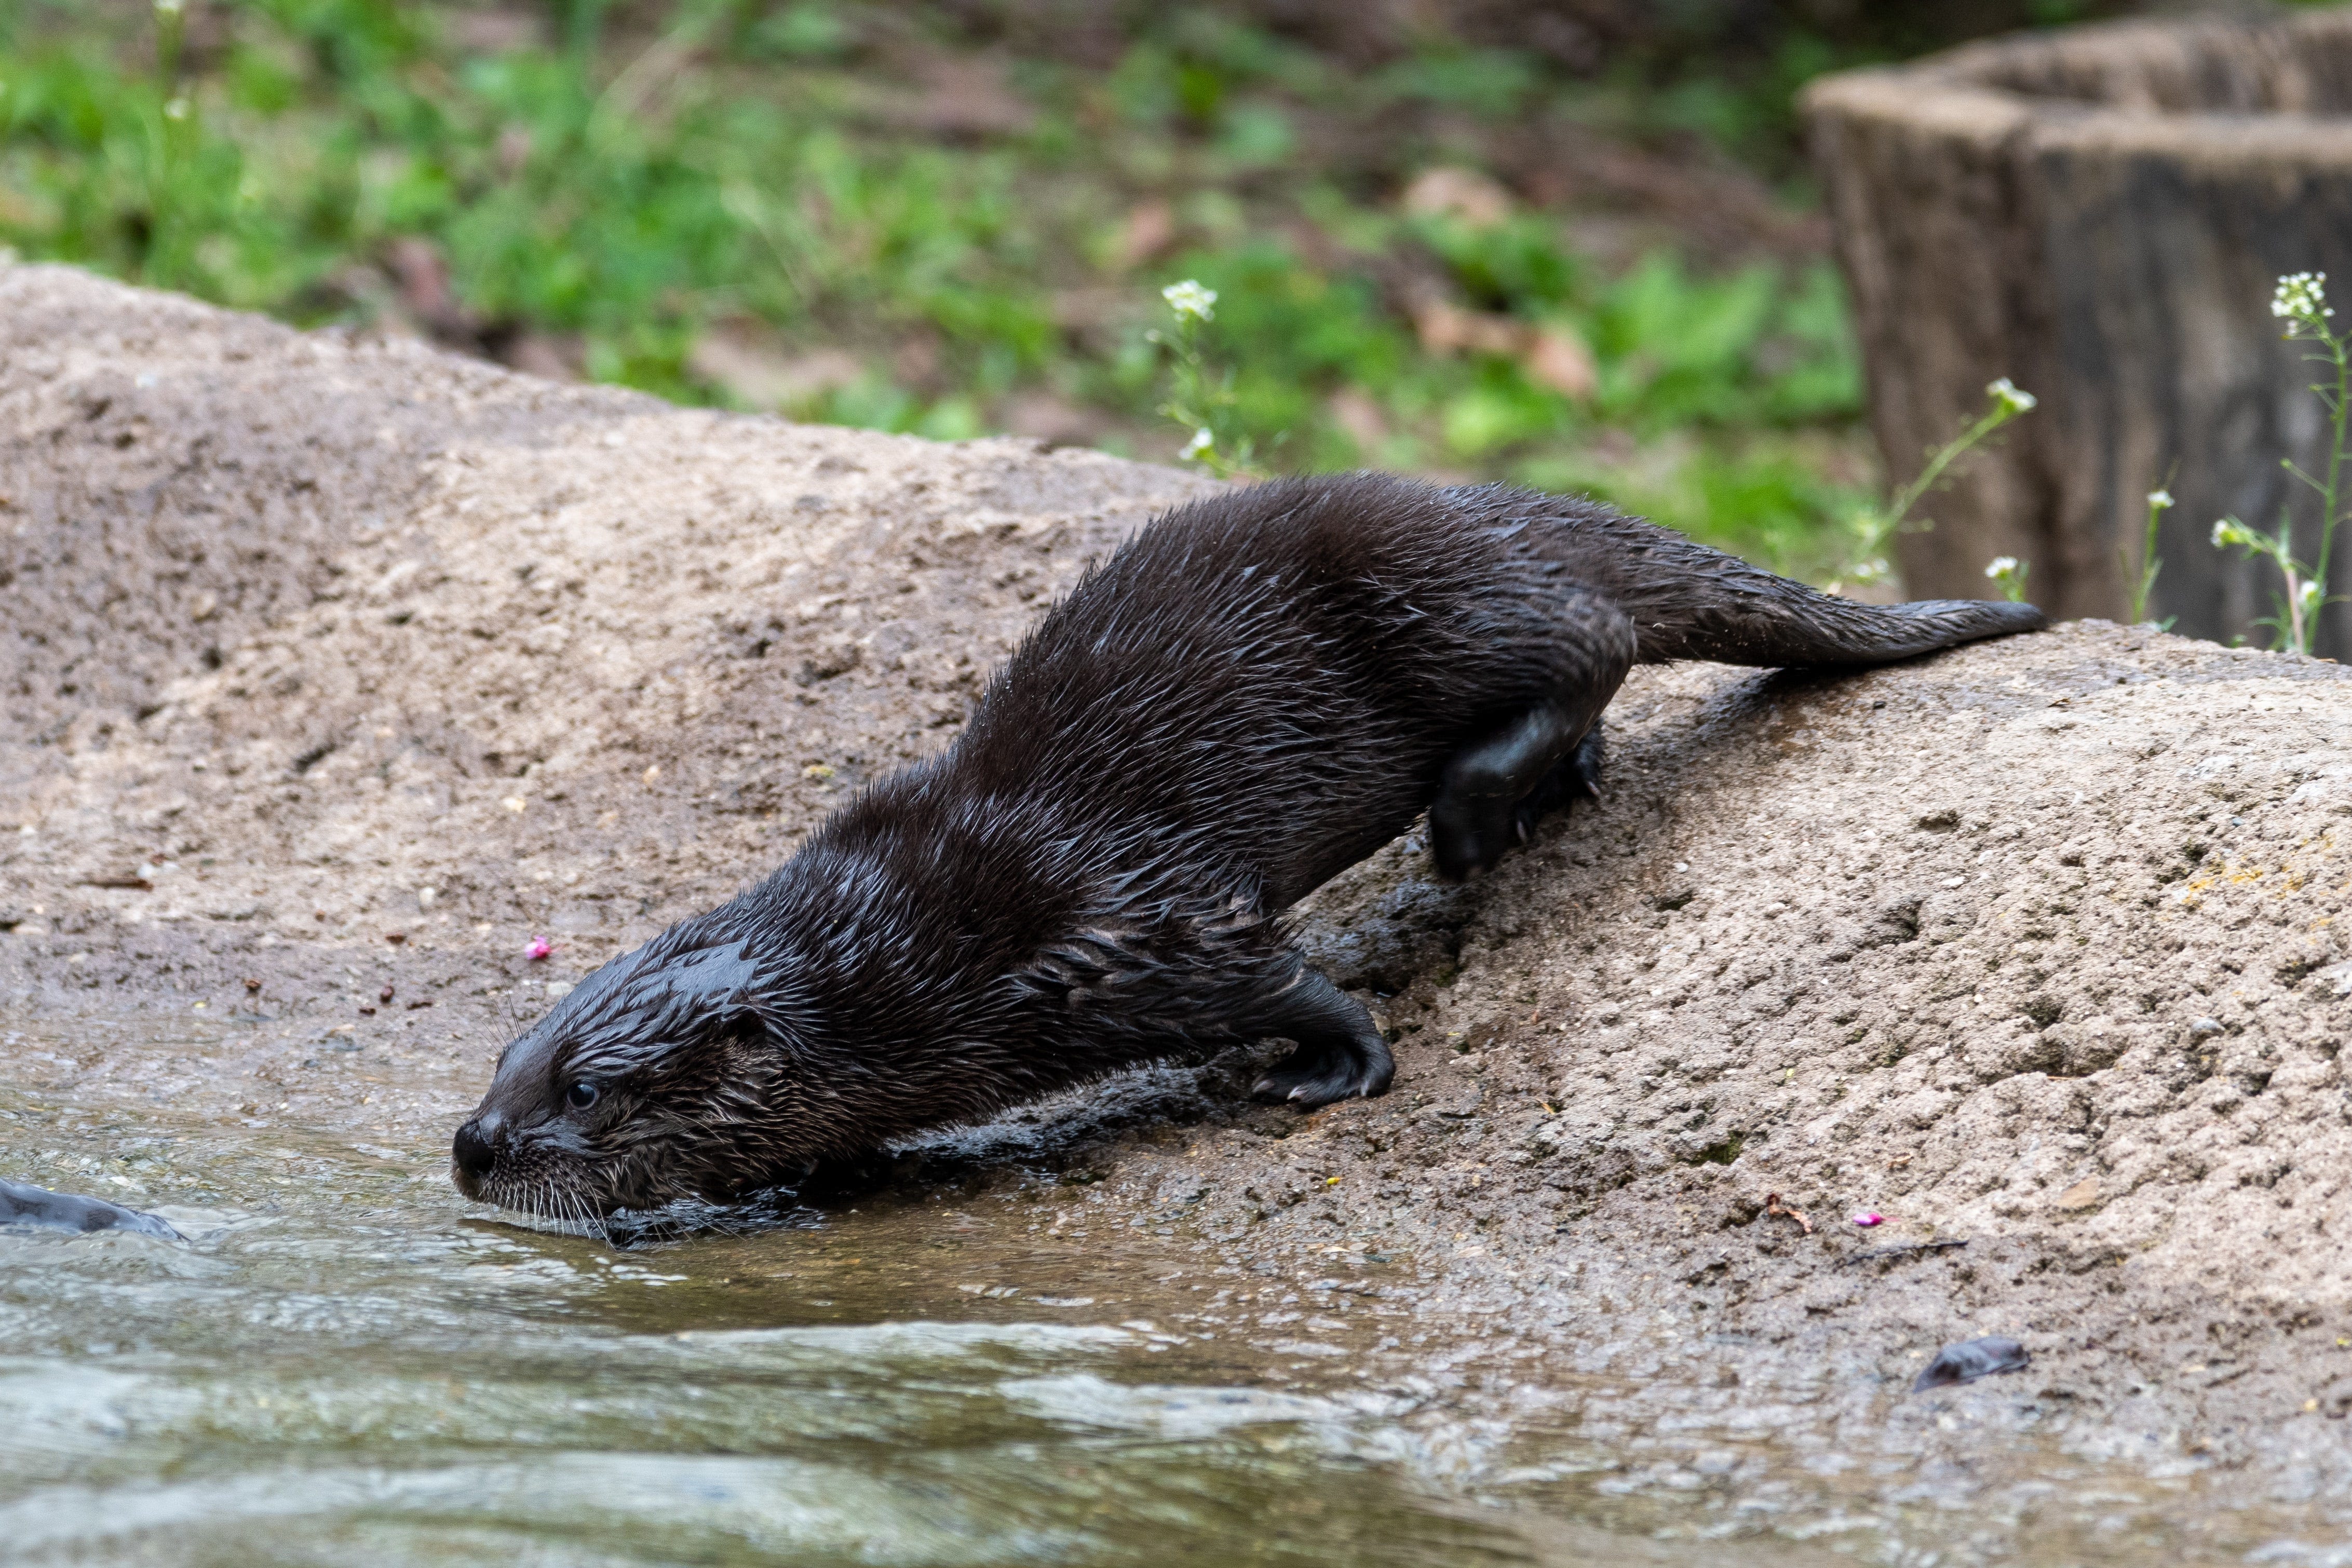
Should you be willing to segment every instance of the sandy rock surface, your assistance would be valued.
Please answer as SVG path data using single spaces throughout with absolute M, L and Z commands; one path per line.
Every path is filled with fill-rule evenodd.
M 1316 1324 L 1373 1312 L 1385 1330 L 1363 1354 L 1514 1432 L 1549 1434 L 1555 1477 L 1605 1465 L 1630 1490 L 1714 1486 L 1772 1444 L 1887 1508 L 1901 1486 L 2019 1502 L 2051 1468 L 2117 1462 L 2133 1477 L 2325 1511 L 2352 1486 L 2352 1091 L 2338 1053 L 2352 1018 L 2352 689 L 2338 668 L 2091 623 L 1857 676 L 1690 668 L 1640 673 L 1611 712 L 1611 791 L 1475 886 L 1441 888 L 1407 838 L 1318 893 L 1298 922 L 1319 963 L 1381 1009 L 1400 1043 L 1397 1091 L 1304 1118 L 1237 1101 L 1246 1063 L 1144 1075 L 1029 1118 L 1064 1130 L 991 1163 L 984 1134 L 925 1155 L 969 1189 L 1016 1192 L 1041 1161 L 1093 1174 L 1024 1210 L 1041 1235 L 1156 1233 L 1245 1268 L 1204 1322 L 1311 1358 Z M 0 272 L 0 1016 L 26 1023 L 131 1014 L 243 1021 L 217 1049 L 45 1057 L 60 1090 L 289 1121 L 430 1151 L 478 1094 L 502 1037 L 556 987 L 766 869 L 855 783 L 952 738 L 979 679 L 1089 557 L 1200 482 L 1170 471 L 1007 440 L 952 446 L 675 409 L 622 392 L 558 387 L 409 346 L 299 333 L 58 269 Z M 1908 1381 L 1943 1342 L 1998 1332 L 2025 1342 L 2030 1371 L 1916 1398 Z M 0 1174 L 42 1179 L 0 1129 Z

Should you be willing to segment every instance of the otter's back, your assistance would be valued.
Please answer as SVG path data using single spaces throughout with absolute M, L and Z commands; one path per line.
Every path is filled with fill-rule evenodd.
M 964 783 L 1053 800 L 1108 862 L 1133 863 L 1140 847 L 1191 872 L 1246 877 L 1278 909 L 1404 829 L 1428 802 L 1443 763 L 1495 705 L 1478 667 L 1494 663 L 1496 570 L 1505 552 L 1496 531 L 1462 514 L 1439 490 L 1381 476 L 1276 482 L 1193 503 L 1156 519 L 1089 573 L 1040 623 L 986 690 L 950 764 Z

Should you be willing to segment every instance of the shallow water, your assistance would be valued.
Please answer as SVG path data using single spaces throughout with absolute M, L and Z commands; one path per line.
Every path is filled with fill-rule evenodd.
M 1427 1383 L 1383 1381 L 1408 1310 L 1381 1299 L 1379 1261 L 1350 1260 L 1356 1289 L 1324 1293 L 1273 1335 L 1219 1301 L 1249 1280 L 1172 1239 L 1129 1228 L 1040 1236 L 1015 1200 L 938 1191 L 840 1206 L 800 1227 L 617 1251 L 595 1240 L 509 1224 L 448 1189 L 441 1144 L 479 1054 L 417 1030 L 366 1054 L 335 1052 L 323 1036 L 292 1086 L 260 1089 L 287 1037 L 261 1017 L 164 1031 L 145 1021 L 0 1030 L 0 1174 L 158 1210 L 194 1240 L 0 1231 L 0 1562 L 36 1563 L 950 1563 L 1430 1565 L 1884 1562 L 2181 1563 L 2272 1548 L 2268 1562 L 2329 1563 L 2328 1548 L 2239 1519 L 2219 1535 L 2183 1519 L 2189 1494 L 2013 1442 L 2008 1461 L 1886 1485 L 1886 1467 L 1777 1438 L 1765 1411 L 1694 1458 L 1633 1423 L 1610 1449 L 1608 1409 L 1635 1393 L 1589 1379 L 1573 1419 L 1549 1432 L 1535 1409 L 1509 1431 L 1459 1414 Z
M 398 1210 L 399 1180 L 360 1169 L 335 1172 L 333 1203 L 288 1197 L 272 1215 L 165 1209 L 202 1239 L 188 1248 L 131 1237 L 5 1236 L 0 1249 L 0 1543 L 21 1561 L 304 1563 L 477 1561 L 496 1546 L 535 1563 L 1498 1563 L 1528 1560 L 1508 1530 L 1414 1488 L 1376 1451 L 1381 1395 L 1336 1398 L 1252 1387 L 1252 1355 L 1174 1354 L 1142 1320 L 1114 1322 L 1115 1294 L 950 1321 L 941 1300 L 1013 1301 L 963 1293 L 969 1261 L 895 1260 L 857 1235 L 786 1232 L 622 1255 L 588 1241 Z M 339 1201 L 354 1179 L 378 1202 Z
M 935 1206 L 829 1215 L 822 1226 L 618 1252 L 594 1240 L 507 1224 L 447 1190 L 436 1146 L 372 1142 L 189 1093 L 154 1095 L 190 1053 L 235 1052 L 235 1031 L 135 1041 L 105 1028 L 103 1046 L 0 1030 L 13 1080 L 0 1096 L 0 1168 L 19 1178 L 158 1209 L 194 1239 L 183 1247 L 135 1236 L 0 1231 L 0 1558 L 23 1563 L 1223 1563 L 1504 1564 L 1545 1560 L 1507 1513 L 1463 1502 L 1423 1483 L 1391 1421 L 1401 1398 L 1361 1387 L 1306 1387 L 1244 1345 L 1159 1331 L 1147 1304 L 1192 1295 L 1198 1262 L 1122 1243 L 1114 1257 L 1073 1239 L 1041 1248 L 998 1220 Z M 404 1077 L 396 1059 L 364 1078 L 397 1103 Z

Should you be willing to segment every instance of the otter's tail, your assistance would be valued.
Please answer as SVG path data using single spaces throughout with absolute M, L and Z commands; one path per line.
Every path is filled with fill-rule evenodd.
M 1766 667 L 1864 666 L 1885 663 L 1979 639 L 2041 629 L 2047 619 L 2032 605 L 1995 601 L 1932 600 L 1879 606 L 1828 595 L 1645 522 L 1612 515 L 1601 527 L 1611 538 L 1607 571 L 1615 600 L 1637 626 L 1637 658 L 1643 664 L 1691 658 Z
M 1692 658 L 1766 667 L 1870 666 L 1886 663 L 1989 637 L 2042 629 L 2047 623 L 2042 611 L 2026 603 L 1927 599 L 1882 607 L 1841 598 L 1782 579 L 1771 594 L 1748 599 L 1710 584 L 1705 605 L 1682 604 L 1680 619 L 1671 624 L 1644 623 L 1639 627 L 1637 658 L 1644 663 Z

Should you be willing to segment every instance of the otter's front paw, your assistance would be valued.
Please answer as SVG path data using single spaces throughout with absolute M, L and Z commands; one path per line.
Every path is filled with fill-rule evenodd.
M 1264 1101 L 1286 1102 L 1308 1110 L 1346 1098 L 1374 1098 L 1387 1091 L 1393 1075 L 1393 1063 L 1384 1047 L 1377 1055 L 1359 1049 L 1301 1046 L 1273 1066 L 1253 1089 L 1253 1098 Z

